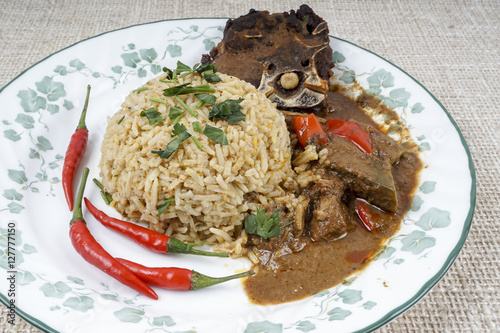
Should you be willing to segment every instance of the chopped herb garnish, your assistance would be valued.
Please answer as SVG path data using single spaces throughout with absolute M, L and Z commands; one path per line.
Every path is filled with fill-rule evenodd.
M 165 100 L 153 97 L 150 97 L 149 100 L 155 102 L 163 104 L 167 104 L 167 102 Z
M 194 93 L 207 92 L 215 92 L 216 90 L 212 88 L 207 84 L 203 84 L 195 86 L 188 86 L 192 83 L 189 82 L 187 83 L 186 83 L 169 88 L 164 89 L 164 91 L 163 95 L 169 97 L 178 95 Z
M 178 123 L 182 117 L 184 111 L 180 108 L 176 106 L 172 107 L 171 107 L 169 111 L 169 118 L 172 119 L 172 124 L 174 125 Z
M 99 188 L 100 189 L 100 193 L 103 199 L 108 206 L 113 200 L 112 196 L 109 192 L 105 191 L 104 187 L 100 181 L 95 178 L 94 177 L 93 181 Z
M 216 97 L 213 95 L 211 95 L 203 93 L 197 93 L 199 94 L 195 94 L 195 98 L 196 97 L 202 101 L 206 103 L 211 105 L 215 105 L 216 101 Z
M 175 198 L 165 198 L 164 202 L 159 205 L 158 206 L 158 212 L 157 216 L 160 216 L 170 205 L 171 204 L 175 202 Z
M 199 116 L 198 115 L 198 113 L 196 111 L 191 108 L 186 104 L 185 104 L 177 95 L 173 97 L 182 105 L 189 113 L 195 117 Z
M 256 234 L 264 239 L 275 237 L 279 235 L 281 231 L 279 215 L 279 209 L 275 210 L 271 215 L 272 216 L 267 216 L 264 209 L 258 209 L 256 214 L 252 214 L 247 217 L 245 221 L 245 231 L 249 234 Z
M 226 119 L 230 125 L 232 124 L 245 119 L 246 116 L 240 111 L 243 107 L 239 104 L 243 101 L 243 98 L 238 98 L 240 99 L 234 100 L 229 99 L 213 106 L 209 114 L 209 119 L 212 120 L 215 118 L 218 119 Z
M 196 121 L 192 123 L 192 127 L 194 131 L 202 133 L 200 132 L 202 132 L 202 128 L 200 122 L 198 121 Z
M 170 68 L 164 67 L 162 68 L 163 72 L 167 73 L 166 78 L 166 79 L 170 80 L 173 79 L 173 74 L 172 70 L 168 69 Z
M 210 139 L 222 145 L 229 145 L 228 140 L 226 134 L 221 129 L 208 125 L 206 125 L 204 130 L 203 133 L 204 134 Z
M 156 109 L 154 108 L 150 108 L 146 110 L 145 110 L 140 113 L 141 116 L 145 116 L 147 117 L 149 121 L 149 125 L 153 125 L 157 123 L 162 123 L 164 122 L 164 118 L 162 117 L 160 112 Z
M 132 92 L 139 93 L 140 93 L 140 92 L 148 90 L 148 87 L 141 87 L 137 89 Z
M 203 150 L 203 148 L 201 144 L 195 136 L 191 136 L 191 138 L 199 149 L 202 150 Z
M 176 125 L 175 123 L 172 133 L 172 137 L 180 135 L 182 133 L 187 131 L 187 129 L 184 124 L 178 123 Z
M 119 120 L 117 123 L 118 124 L 119 124 L 124 120 L 125 116 L 124 114 Z
M 219 76 L 213 73 L 217 72 L 217 68 L 215 65 L 208 63 L 205 64 L 202 64 L 198 66 L 198 64 L 193 67 L 193 69 L 201 75 L 203 76 L 203 77 L 206 81 L 211 83 L 216 82 L 220 82 L 221 80 Z
M 161 158 L 163 158 L 167 159 L 180 147 L 181 143 L 190 137 L 191 137 L 191 134 L 190 134 L 186 131 L 181 133 L 176 138 L 169 142 L 166 149 L 162 151 L 158 151 L 152 150 L 152 153 L 158 154 Z

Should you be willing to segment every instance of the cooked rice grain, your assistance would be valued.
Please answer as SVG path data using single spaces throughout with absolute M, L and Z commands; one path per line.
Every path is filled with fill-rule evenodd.
M 191 74 L 175 83 L 162 83 L 163 75 L 146 83 L 147 90 L 130 93 L 119 111 L 110 118 L 101 149 L 100 173 L 105 189 L 113 195 L 114 206 L 124 217 L 149 223 L 152 229 L 177 237 L 183 241 L 196 242 L 203 240 L 221 250 L 241 255 L 247 238 L 243 230 L 243 222 L 248 213 L 263 205 L 284 206 L 294 201 L 293 194 L 287 194 L 281 185 L 295 186 L 290 161 L 290 139 L 283 116 L 268 99 L 251 85 L 234 77 L 219 74 L 222 82 L 209 84 L 216 89 L 217 104 L 227 99 L 244 99 L 241 103 L 246 120 L 230 125 L 224 120 L 209 121 L 210 104 L 195 108 L 199 101 L 193 94 L 178 96 L 189 106 L 198 112 L 197 118 L 185 111 L 180 123 L 186 126 L 190 134 L 196 137 L 204 149 L 199 149 L 192 139 L 187 139 L 169 159 L 163 159 L 152 150 L 164 150 L 172 138 L 172 121 L 168 116 L 170 107 L 179 106 L 175 99 L 163 96 L 163 89 L 189 81 L 194 85 L 207 83 L 197 74 Z M 216 143 L 201 133 L 195 132 L 192 127 L 193 121 L 199 121 L 204 129 L 206 123 L 221 129 L 226 133 L 229 144 L 224 146 Z M 150 108 L 156 108 L 165 120 L 162 124 L 149 125 L 147 117 L 139 116 L 141 112 Z M 172 204 L 158 217 L 158 207 L 167 198 L 176 198 Z M 164 99 L 166 104 L 151 102 L 150 97 Z M 260 198 L 252 201 L 249 197 Z

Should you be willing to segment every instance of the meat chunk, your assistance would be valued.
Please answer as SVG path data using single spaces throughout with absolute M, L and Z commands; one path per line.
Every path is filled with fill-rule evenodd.
M 328 152 L 325 161 L 325 166 L 330 169 L 341 174 L 343 176 L 350 179 L 350 190 L 363 199 L 384 210 L 391 212 L 396 212 L 397 208 L 397 195 L 391 170 L 391 166 L 389 162 L 382 160 L 370 154 L 364 153 L 349 141 L 344 138 L 332 135 L 329 142 L 323 146 Z
M 369 133 L 372 147 L 373 153 L 376 156 L 380 159 L 386 161 L 392 165 L 398 161 L 405 150 L 403 146 L 399 144 L 387 135 L 381 132 L 377 129 L 371 126 L 368 126 L 367 129 Z
M 342 202 L 342 197 L 345 187 L 345 183 L 338 177 L 332 177 L 332 179 L 325 180 L 323 179 L 315 183 L 311 192 L 312 204 L 311 208 L 312 212 L 312 217 L 309 223 L 309 230 L 311 238 L 315 241 L 339 237 L 347 232 L 347 216 L 345 210 L 345 206 Z
M 328 88 L 328 80 L 332 73 L 332 50 L 329 44 L 329 31 L 327 23 L 306 5 L 302 5 L 299 10 L 282 13 L 270 14 L 266 11 L 257 11 L 252 9 L 248 14 L 227 22 L 222 41 L 207 55 L 202 55 L 202 63 L 212 62 L 220 72 L 235 76 L 254 85 L 281 108 L 306 108 L 315 106 L 324 101 Z

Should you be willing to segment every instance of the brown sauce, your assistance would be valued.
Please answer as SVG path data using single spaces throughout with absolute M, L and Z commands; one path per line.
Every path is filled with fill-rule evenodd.
M 422 165 L 417 153 L 410 150 L 406 150 L 391 167 L 397 198 L 397 209 L 394 213 L 382 212 L 379 217 L 380 228 L 374 231 L 368 231 L 360 222 L 354 208 L 356 196 L 348 193 L 342 198 L 349 221 L 348 232 L 340 237 L 330 239 L 313 241 L 307 232 L 299 236 L 282 237 L 279 245 L 263 242 L 253 246 L 253 250 L 260 255 L 261 263 L 254 268 L 258 273 L 244 281 L 244 288 L 249 298 L 253 303 L 263 305 L 283 303 L 302 299 L 339 284 L 353 273 L 362 269 L 370 262 L 371 258 L 389 237 L 397 232 L 406 213 L 410 209 L 412 196 L 418 183 L 418 176 Z M 353 119 L 361 123 L 377 126 L 356 102 L 338 92 L 328 92 L 327 106 L 315 114 L 324 118 Z M 277 248 L 285 251 L 289 254 L 277 256 L 273 253 Z

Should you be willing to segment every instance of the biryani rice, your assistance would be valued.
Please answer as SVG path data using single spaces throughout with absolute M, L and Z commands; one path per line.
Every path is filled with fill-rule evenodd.
M 210 84 L 216 91 L 214 95 L 219 103 L 225 100 L 243 98 L 241 112 L 246 115 L 245 120 L 230 125 L 226 120 L 209 121 L 210 104 L 195 108 L 199 101 L 193 94 L 179 95 L 180 99 L 198 113 L 196 117 L 185 111 L 180 123 L 186 126 L 189 133 L 197 138 L 203 149 L 199 149 L 192 139 L 187 139 L 167 160 L 151 151 L 164 150 L 172 137 L 173 122 L 168 116 L 170 107 L 179 105 L 174 98 L 163 96 L 163 89 L 191 81 L 193 86 L 208 83 L 197 73 L 179 79 L 176 83 L 159 82 L 166 77 L 162 75 L 145 84 L 146 90 L 133 91 L 126 99 L 118 112 L 108 119 L 108 125 L 101 148 L 100 174 L 104 187 L 113 197 L 113 205 L 120 214 L 130 219 L 149 223 L 150 228 L 189 242 L 205 241 L 219 250 L 235 254 L 243 254 L 246 235 L 243 229 L 243 222 L 249 212 L 255 212 L 258 207 L 279 207 L 292 210 L 296 200 L 291 190 L 296 186 L 290 160 L 290 140 L 284 117 L 266 97 L 250 84 L 231 76 L 218 73 L 222 81 Z M 226 133 L 229 144 L 223 145 L 216 143 L 203 134 L 193 131 L 192 123 L 199 120 L 203 129 L 206 124 L 222 129 Z M 150 108 L 156 108 L 165 120 L 160 124 L 149 125 L 148 118 L 139 114 Z M 167 198 L 176 198 L 174 202 L 158 217 L 158 207 Z M 166 104 L 150 101 L 150 97 L 164 99 Z

